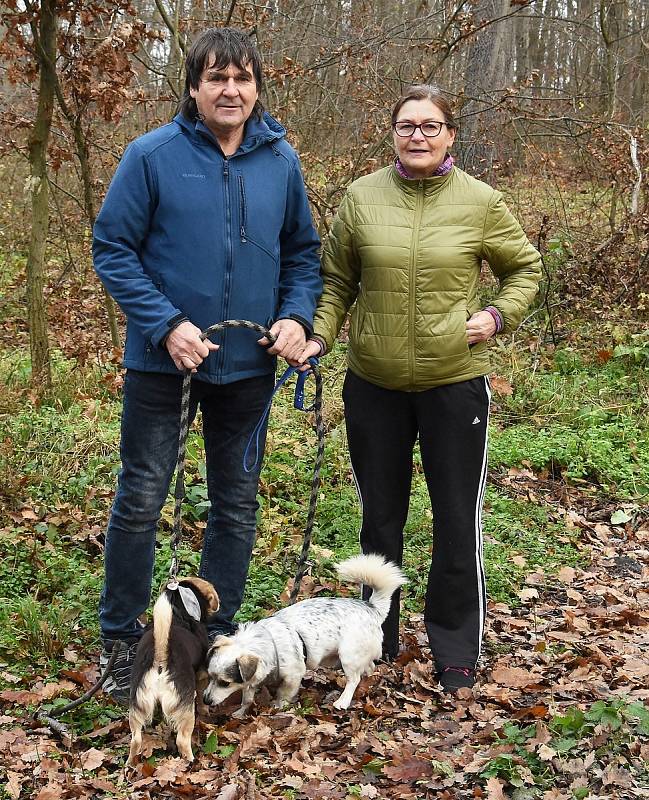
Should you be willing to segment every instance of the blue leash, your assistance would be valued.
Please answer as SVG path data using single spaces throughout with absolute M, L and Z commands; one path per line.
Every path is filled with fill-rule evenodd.
M 259 462 L 259 455 L 260 451 L 259 442 L 262 430 L 269 415 L 274 397 L 284 384 L 291 378 L 293 374 L 297 373 L 297 379 L 294 398 L 294 408 L 308 413 L 314 411 L 315 403 L 307 408 L 304 407 L 305 383 L 308 376 L 313 374 L 312 370 L 303 371 L 294 366 L 289 366 L 276 383 L 270 398 L 262 414 L 251 435 L 243 456 L 243 468 L 245 472 L 250 473 L 256 468 Z M 318 367 L 318 360 L 315 356 L 307 360 L 312 367 Z M 248 465 L 251 448 L 255 454 L 254 463 Z

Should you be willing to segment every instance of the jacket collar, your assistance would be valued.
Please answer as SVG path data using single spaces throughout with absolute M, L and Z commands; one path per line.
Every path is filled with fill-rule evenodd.
M 253 115 L 246 122 L 243 140 L 235 155 L 238 155 L 252 151 L 265 144 L 269 144 L 284 138 L 286 131 L 284 127 L 268 113 L 264 112 L 261 120 Z M 209 129 L 199 120 L 190 120 L 181 114 L 177 114 L 174 120 L 177 124 L 192 137 L 205 141 L 206 139 L 219 148 L 217 139 Z
M 425 194 L 432 194 L 441 190 L 453 177 L 457 167 L 453 166 L 451 170 L 445 175 L 431 177 L 418 179 L 408 179 L 401 176 L 394 165 L 390 169 L 390 175 L 394 183 L 401 189 L 408 194 L 413 195 L 423 189 Z

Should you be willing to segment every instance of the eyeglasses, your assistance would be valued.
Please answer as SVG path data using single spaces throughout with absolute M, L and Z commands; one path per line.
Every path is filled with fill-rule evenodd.
M 435 138 L 440 134 L 444 125 L 448 127 L 448 123 L 436 121 L 428 121 L 418 125 L 406 121 L 393 123 L 393 128 L 397 136 L 404 138 L 412 137 L 418 128 L 426 138 Z

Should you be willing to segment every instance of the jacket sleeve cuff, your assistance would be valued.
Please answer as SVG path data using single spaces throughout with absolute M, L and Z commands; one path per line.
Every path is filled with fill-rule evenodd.
M 151 342 L 154 347 L 163 347 L 166 340 L 171 331 L 180 325 L 183 321 L 188 321 L 188 317 L 182 313 L 178 313 L 157 328 L 151 337 Z
M 310 341 L 314 341 L 320 345 L 320 352 L 317 357 L 323 357 L 328 351 L 327 345 L 325 340 L 320 336 L 316 334 L 312 334 L 310 337 Z
M 488 305 L 483 310 L 489 313 L 492 317 L 496 325 L 496 334 L 502 332 L 505 326 L 503 317 L 500 311 L 494 305 Z
M 279 318 L 285 318 L 293 320 L 297 322 L 304 328 L 307 338 L 311 336 L 313 329 L 309 322 L 304 318 L 296 314 L 289 314 L 288 316 Z

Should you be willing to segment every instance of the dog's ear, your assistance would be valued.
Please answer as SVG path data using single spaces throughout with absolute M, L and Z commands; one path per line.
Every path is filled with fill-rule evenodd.
M 244 654 L 238 660 L 238 664 L 240 672 L 244 682 L 250 681 L 254 675 L 257 669 L 259 661 L 258 657 L 252 654 Z
M 218 595 L 214 587 L 210 582 L 200 578 L 191 576 L 180 580 L 181 585 L 186 585 L 192 587 L 201 594 L 206 604 L 207 615 L 211 615 L 218 611 L 220 604 Z
M 208 614 L 214 614 L 219 610 L 220 606 L 220 602 L 219 597 L 216 591 L 212 590 L 208 596 Z

